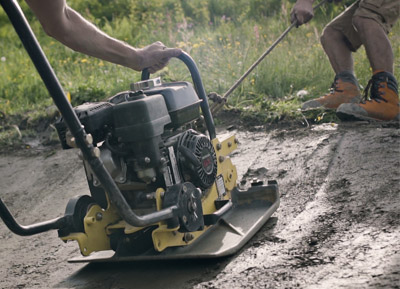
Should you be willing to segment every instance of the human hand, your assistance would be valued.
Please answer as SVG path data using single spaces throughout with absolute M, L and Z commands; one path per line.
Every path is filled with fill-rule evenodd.
M 306 23 L 312 19 L 314 15 L 313 11 L 312 2 L 313 1 L 305 0 L 298 0 L 294 6 L 291 12 L 291 23 L 296 23 L 296 27 L 298 27 L 303 24 Z
M 137 53 L 138 63 L 132 68 L 136 70 L 141 71 L 147 68 L 150 73 L 154 73 L 159 70 L 165 67 L 169 63 L 170 58 L 179 56 L 182 52 L 182 50 L 177 48 L 167 48 L 162 42 L 158 41 L 143 48 L 135 50 Z

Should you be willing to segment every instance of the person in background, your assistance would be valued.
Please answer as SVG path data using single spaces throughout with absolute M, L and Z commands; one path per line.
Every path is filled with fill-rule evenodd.
M 67 5 L 65 0 L 26 0 L 27 4 L 36 16 L 47 34 L 73 50 L 107 61 L 127 67 L 137 71 L 141 71 L 147 67 L 151 74 L 166 66 L 171 57 L 177 57 L 183 52 L 179 49 L 175 48 L 167 48 L 164 44 L 159 41 L 140 49 L 135 48 L 104 33 L 74 10 Z
M 357 0 L 342 13 L 333 20 L 324 28 L 321 38 L 321 43 L 325 52 L 336 75 L 330 93 L 304 103 L 302 109 L 305 110 L 319 107 L 329 109 L 335 109 L 338 116 L 341 120 L 369 119 L 385 121 L 400 120 L 400 113 L 397 81 L 394 75 L 394 56 L 388 34 L 400 15 L 400 0 Z M 357 51 L 362 45 L 364 46 L 373 74 L 365 90 L 365 94 L 362 99 L 357 80 L 354 73 L 354 66 L 352 53 Z M 315 0 L 297 0 L 291 13 L 291 19 L 292 23 L 296 21 L 298 26 L 308 22 L 313 16 L 312 4 Z

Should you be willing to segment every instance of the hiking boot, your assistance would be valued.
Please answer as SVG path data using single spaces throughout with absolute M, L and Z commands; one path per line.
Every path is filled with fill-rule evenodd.
M 374 120 L 383 121 L 400 120 L 400 111 L 398 93 L 398 87 L 396 79 L 391 73 L 385 72 L 376 73 L 369 82 L 365 90 L 364 100 L 358 104 L 348 103 L 340 105 L 337 111 L 337 116 L 342 120 Z M 368 98 L 368 92 L 370 95 Z
M 343 72 L 336 75 L 334 81 L 331 86 L 330 93 L 316 99 L 310 100 L 304 103 L 301 110 L 316 109 L 314 108 L 337 109 L 342 103 L 359 103 L 361 96 L 360 91 L 358 87 L 358 83 L 354 75 L 350 72 Z

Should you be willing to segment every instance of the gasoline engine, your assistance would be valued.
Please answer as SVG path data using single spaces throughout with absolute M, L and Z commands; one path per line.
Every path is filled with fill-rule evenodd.
M 163 207 L 179 202 L 183 210 L 178 218 L 169 222 L 169 227 L 179 227 L 179 232 L 192 232 L 204 229 L 202 201 L 217 178 L 217 159 L 215 150 L 209 138 L 196 130 L 196 122 L 200 117 L 200 101 L 192 85 L 187 82 L 180 82 L 161 84 L 160 78 L 138 82 L 132 85 L 132 90 L 119 93 L 106 102 L 86 103 L 75 108 L 76 114 L 97 148 L 97 153 L 132 209 L 139 215 L 157 211 L 156 194 L 157 189 L 162 188 Z M 108 206 L 106 193 L 87 161 L 84 160 L 85 171 L 93 201 L 104 209 Z M 74 146 L 74 138 L 68 133 L 66 124 L 61 119 L 56 125 L 64 150 Z M 217 198 L 222 199 L 226 192 L 222 189 Z

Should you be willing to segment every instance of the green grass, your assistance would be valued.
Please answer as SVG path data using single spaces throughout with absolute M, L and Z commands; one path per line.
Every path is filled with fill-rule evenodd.
M 239 0 L 232 6 L 232 0 L 160 1 L 141 1 L 119 0 L 109 6 L 107 1 L 92 2 L 84 0 L 76 0 L 69 3 L 111 35 L 138 47 L 160 40 L 169 46 L 180 47 L 191 55 L 197 63 L 207 92 L 216 92 L 222 95 L 275 40 L 289 25 L 289 13 L 294 1 L 249 1 Z M 229 98 L 228 107 L 243 111 L 244 118 L 256 118 L 265 123 L 289 118 L 302 120 L 304 116 L 298 111 L 303 101 L 326 93 L 335 77 L 319 42 L 319 36 L 325 24 L 340 11 L 340 7 L 328 6 L 317 13 L 315 19 L 308 24 L 292 31 L 248 77 Z M 88 101 L 98 101 L 121 91 L 129 89 L 131 83 L 139 80 L 141 73 L 74 52 L 45 35 L 40 26 L 24 3 L 23 8 L 42 47 L 57 75 L 66 93 L 70 93 L 73 106 Z M 0 123 L 3 133 L 11 125 L 18 125 L 24 118 L 39 119 L 46 116 L 45 109 L 53 104 L 46 89 L 6 17 L 0 8 Z M 187 70 L 179 60 L 172 60 L 169 66 L 157 74 L 165 81 L 191 80 Z M 354 54 L 356 74 L 362 85 L 366 85 L 371 73 L 364 49 Z M 400 26 L 398 22 L 390 36 L 396 58 L 396 75 L 399 80 Z M 305 98 L 297 97 L 298 90 L 306 90 L 310 93 Z

